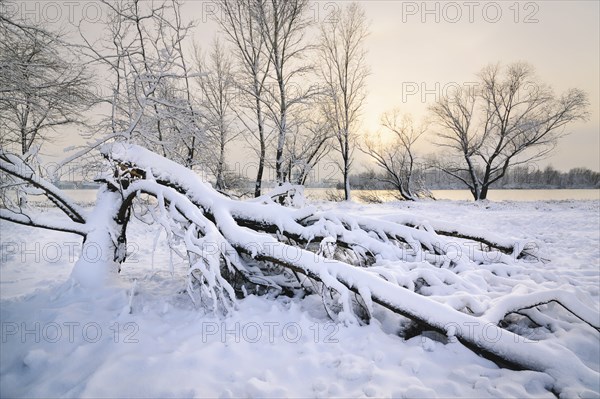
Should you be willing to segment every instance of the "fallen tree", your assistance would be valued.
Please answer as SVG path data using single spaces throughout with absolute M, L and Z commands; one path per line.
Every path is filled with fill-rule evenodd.
M 575 378 L 591 388 L 600 376 L 567 348 L 549 339 L 532 341 L 512 327 L 524 319 L 534 322 L 543 318 L 531 313 L 532 308 L 539 313 L 546 304 L 559 303 L 564 309 L 564 317 L 573 317 L 595 331 L 600 329 L 597 309 L 584 303 L 573 289 L 535 290 L 535 283 L 527 286 L 502 273 L 506 270 L 525 272 L 529 265 L 522 261 L 530 256 L 525 243 L 443 224 L 412 220 L 390 221 L 354 216 L 302 206 L 299 187 L 279 187 L 274 193 L 246 201 L 234 200 L 215 191 L 190 170 L 136 145 L 117 143 L 103 147 L 102 153 L 114 172 L 99 179 L 103 184 L 95 208 L 90 212 L 80 209 L 54 186 L 35 175 L 18 156 L 0 153 L 0 170 L 40 190 L 63 211 L 66 220 L 49 222 L 27 210 L 0 210 L 0 217 L 18 223 L 76 233 L 84 236 L 84 244 L 102 248 L 103 261 L 91 264 L 80 258 L 74 267 L 73 278 L 90 287 L 104 281 L 111 270 L 117 272 L 127 257 L 127 228 L 132 217 L 159 224 L 166 232 L 171 249 L 189 262 L 188 294 L 196 304 L 220 313 L 235 309 L 237 299 L 249 293 L 271 293 L 275 295 L 321 294 L 329 314 L 340 322 L 348 324 L 368 323 L 378 305 L 412 321 L 413 332 L 435 331 L 460 342 L 501 365 L 544 372 L 555 378 L 554 392 L 570 395 L 569 386 Z M 487 289 L 492 284 L 497 290 Z

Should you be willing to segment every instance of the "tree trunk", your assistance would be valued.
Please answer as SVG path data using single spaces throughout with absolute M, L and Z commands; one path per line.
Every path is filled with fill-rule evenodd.
M 400 186 L 399 185 L 398 190 L 402 198 L 407 201 L 415 201 L 415 199 L 412 194 L 413 193 L 408 192 Z
M 483 186 L 482 186 L 478 200 L 486 200 L 487 198 L 488 190 L 489 186 L 485 185 Z
M 219 159 L 217 167 L 216 185 L 217 189 L 222 190 L 226 188 L 223 179 L 223 175 L 225 163 L 225 143 L 222 139 L 221 141 Z
M 130 213 L 129 207 L 132 198 L 126 198 L 126 206 L 122 206 L 124 199 L 116 188 L 102 187 L 99 192 L 95 206 L 90 215 L 94 226 L 84 238 L 81 255 L 72 269 L 71 277 L 80 284 L 87 289 L 102 288 L 111 277 L 115 277 L 120 270 L 120 264 L 125 261 L 127 248 L 126 231 Z M 117 215 L 114 214 L 115 204 L 121 204 L 116 207 L 119 211 Z
M 349 174 L 350 172 L 348 167 L 347 162 L 345 162 L 344 171 L 344 197 L 346 201 L 350 201 L 351 199 L 351 191 L 350 187 Z
M 476 175 L 475 167 L 472 162 L 470 158 L 465 153 L 465 159 L 468 166 L 469 173 L 472 184 L 472 186 L 470 189 L 474 197 L 474 200 L 479 200 L 480 198 L 480 192 L 479 183 L 478 179 Z
M 264 133 L 264 127 L 262 117 L 262 109 L 260 101 L 257 81 L 255 79 L 255 87 L 256 103 L 257 125 L 258 125 L 260 146 L 259 161 L 255 186 L 254 196 L 258 198 L 261 194 L 263 173 L 264 173 L 264 168 L 266 152 L 266 149 Z
M 278 144 L 276 154 L 276 180 L 279 185 L 283 184 L 285 180 L 285 172 L 283 162 L 283 153 L 285 141 L 285 130 L 280 130 L 279 135 Z
M 186 166 L 191 169 L 193 166 L 194 157 L 195 141 L 195 136 L 193 136 L 191 141 L 191 145 L 192 146 L 188 147 L 188 154 L 186 162 Z
M 255 189 L 254 196 L 258 198 L 261 194 L 262 184 L 262 180 L 264 171 L 265 151 L 265 147 L 263 142 L 261 142 L 260 147 L 260 156 L 258 168 L 257 175 L 255 183 Z

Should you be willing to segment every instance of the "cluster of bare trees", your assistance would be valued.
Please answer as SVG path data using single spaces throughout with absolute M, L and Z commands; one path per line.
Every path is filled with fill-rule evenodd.
M 0 90 L 0 145 L 4 148 L 26 155 L 47 141 L 57 129 L 71 124 L 85 124 L 83 114 L 94 102 L 94 94 L 89 88 L 92 81 L 90 73 L 77 59 L 74 49 L 66 42 L 62 33 L 53 32 L 38 24 L 26 24 L 14 19 L 14 15 L 0 15 L 0 72 L 2 79 Z
M 453 90 L 430 107 L 429 122 L 419 123 L 396 109 L 381 116 L 382 131 L 360 140 L 360 125 L 369 71 L 364 43 L 370 32 L 365 12 L 356 2 L 331 8 L 328 17 L 317 24 L 309 18 L 309 0 L 218 0 L 219 11 L 213 15 L 221 31 L 209 49 L 201 49 L 192 41 L 193 21 L 185 21 L 182 0 L 165 0 L 150 3 L 139 0 L 102 1 L 106 11 L 102 38 L 96 41 L 85 34 L 85 27 L 79 27 L 81 45 L 68 44 L 63 35 L 20 19 L 15 15 L 1 15 L 0 67 L 3 75 L 0 103 L 2 148 L 27 155 L 41 145 L 57 127 L 89 123 L 85 113 L 92 107 L 104 118 L 86 127 L 89 143 L 67 160 L 74 159 L 112 140 L 134 142 L 188 167 L 209 170 L 219 190 L 228 190 L 230 176 L 227 157 L 232 141 L 245 141 L 258 161 L 253 194 L 260 197 L 266 170 L 274 170 L 276 182 L 303 184 L 317 164 L 328 157 L 337 161 L 344 184 L 344 199 L 350 199 L 350 174 L 356 148 L 360 148 L 385 174 L 384 180 L 396 188 L 401 198 L 414 201 L 425 193 L 413 170 L 424 161 L 415 148 L 427 131 L 435 134 L 431 141 L 444 149 L 444 157 L 434 166 L 471 189 L 474 199 L 485 199 L 489 188 L 505 176 L 510 167 L 541 158 L 551 151 L 569 123 L 587 117 L 587 96 L 577 89 L 558 96 L 536 78 L 531 67 L 522 63 L 488 66 L 478 75 L 479 84 Z M 103 77 L 105 94 L 90 90 L 94 73 Z
M 478 84 L 460 87 L 448 93 L 430 107 L 429 129 L 434 133 L 431 141 L 443 149 L 443 154 L 436 162 L 425 167 L 438 169 L 458 180 L 470 190 L 475 200 L 486 199 L 489 188 L 505 176 L 510 168 L 544 158 L 554 149 L 559 138 L 567 133 L 565 128 L 574 121 L 585 120 L 588 114 L 588 101 L 586 93 L 577 89 L 571 89 L 557 97 L 551 88 L 536 78 L 532 67 L 524 63 L 514 63 L 503 67 L 499 64 L 486 66 L 478 75 Z M 415 127 L 408 116 L 401 117 L 397 111 L 383 115 L 381 125 L 395 134 L 391 142 L 383 143 L 375 137 L 367 138 L 362 149 L 383 169 L 387 180 L 398 190 L 402 198 L 410 200 L 416 198 L 411 183 L 416 159 L 414 144 L 423 134 L 425 129 Z M 427 162 L 421 158 L 421 166 Z
M 204 122 L 196 101 L 192 80 L 196 73 L 194 66 L 189 60 L 185 48 L 193 23 L 183 21 L 181 8 L 182 4 L 177 0 L 150 3 L 137 0 L 125 1 L 103 1 L 107 12 L 102 38 L 94 42 L 86 36 L 84 27 L 79 29 L 87 56 L 106 78 L 108 93 L 101 99 L 110 105 L 110 111 L 96 133 L 102 142 L 113 139 L 137 142 L 167 157 L 190 167 L 198 165 L 204 144 Z
M 274 140 L 275 153 L 274 166 L 277 182 L 304 183 L 313 167 L 334 148 L 340 152 L 340 168 L 347 182 L 356 138 L 358 131 L 358 120 L 364 99 L 367 71 L 363 44 L 369 29 L 364 11 L 354 2 L 341 9 L 336 7 L 325 23 L 321 22 L 318 43 L 311 43 L 305 39 L 311 22 L 307 14 L 310 3 L 306 0 L 280 1 L 247 0 L 236 2 L 223 0 L 219 2 L 221 12 L 216 14 L 217 21 L 234 49 L 240 78 L 235 80 L 240 83 L 239 92 L 245 95 L 243 107 L 237 113 L 254 140 L 258 142 L 257 153 L 259 160 L 254 195 L 260 195 L 264 171 L 268 161 L 267 150 Z M 307 61 L 315 51 L 320 61 L 318 65 Z M 346 199 L 350 198 L 349 185 L 346 185 Z
M 38 154 L 42 145 L 60 135 L 60 131 L 68 126 L 86 126 L 85 114 L 97 101 L 94 91 L 90 89 L 92 77 L 85 65 L 78 61 L 77 51 L 66 41 L 63 33 L 52 31 L 41 24 L 27 23 L 18 19 L 15 11 L 8 8 L 0 7 L 0 35 L 2 39 L 0 43 L 0 150 L 3 155 L 9 152 L 26 161 L 26 168 L 30 173 L 48 174 L 40 165 Z M 27 195 L 36 191 L 27 181 L 17 179 L 5 173 L 0 173 L 0 206 L 8 208 L 21 208 L 27 205 Z
M 508 170 L 504 177 L 494 184 L 494 189 L 600 189 L 600 173 L 586 168 L 573 168 L 568 171 L 560 171 L 551 166 L 539 169 L 534 165 L 527 166 L 516 166 Z M 413 171 L 412 179 L 418 183 L 417 187 L 425 190 L 422 195 L 433 196 L 430 190 L 441 190 L 460 189 L 462 183 L 452 176 L 430 165 L 436 165 L 439 161 L 426 159 L 424 164 L 420 164 Z M 397 199 L 400 195 L 398 189 L 389 179 L 386 172 L 382 169 L 373 168 L 351 175 L 351 185 L 354 190 L 395 190 Z M 365 198 L 380 199 L 376 193 L 364 193 L 360 194 Z M 367 194 L 372 196 L 367 198 Z
M 426 131 L 426 126 L 419 126 L 409 114 L 402 115 L 398 108 L 383 114 L 381 118 L 381 125 L 393 135 L 391 143 L 384 141 L 381 134 L 365 138 L 364 143 L 360 150 L 373 159 L 384 172 L 382 181 L 390 184 L 399 194 L 401 199 L 415 201 L 424 190 L 415 179 L 414 169 L 418 166 L 414 147 L 416 143 Z
M 335 148 L 340 152 L 340 168 L 347 182 L 358 130 L 358 123 L 365 94 L 366 65 L 363 46 L 368 27 L 365 14 L 356 3 L 334 9 L 331 16 L 319 26 L 319 37 L 311 42 L 309 32 L 316 23 L 309 18 L 309 0 L 277 1 L 249 0 L 234 2 L 218 1 L 219 11 L 213 15 L 225 40 L 216 38 L 211 49 L 204 51 L 191 42 L 190 32 L 194 25 L 182 19 L 182 4 L 177 0 L 148 3 L 137 0 L 123 0 L 116 2 L 103 2 L 108 10 L 104 38 L 101 42 L 92 42 L 81 33 L 89 58 L 109 71 L 111 95 L 103 99 L 112 106 L 99 137 L 122 139 L 140 144 L 191 168 L 203 166 L 215 176 L 217 189 L 227 189 L 227 145 L 239 138 L 244 138 L 259 160 L 253 194 L 260 196 L 266 169 L 273 168 L 278 185 L 286 182 L 303 183 L 317 163 Z M 190 47 L 196 48 L 191 60 L 185 49 Z M 351 197 L 347 185 L 346 198 Z

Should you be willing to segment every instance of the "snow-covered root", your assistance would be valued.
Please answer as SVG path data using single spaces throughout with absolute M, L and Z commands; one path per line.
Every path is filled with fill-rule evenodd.
M 562 290 L 527 292 L 513 299 L 491 296 L 479 285 L 486 282 L 468 275 L 475 268 L 489 274 L 490 279 L 506 285 L 508 294 L 515 285 L 508 277 L 493 272 L 501 262 L 508 267 L 515 266 L 518 246 L 470 232 L 461 233 L 448 229 L 444 230 L 467 240 L 478 239 L 480 244 L 499 249 L 491 252 L 475 248 L 458 258 L 446 236 L 439 235 L 430 225 L 408 225 L 328 212 L 318 212 L 311 208 L 294 209 L 281 206 L 271 197 L 250 201 L 236 201 L 217 193 L 190 170 L 139 147 L 121 144 L 105 149 L 105 154 L 122 169 L 129 170 L 127 181 L 122 181 L 124 197 L 129 198 L 139 193 L 150 194 L 158 199 L 159 221 L 175 236 L 181 237 L 190 256 L 191 269 L 200 272 L 206 295 L 219 301 L 236 301 L 230 275 L 243 275 L 249 282 L 270 281 L 258 268 L 250 268 L 245 258 L 264 265 L 277 264 L 293 274 L 307 277 L 338 293 L 341 310 L 339 318 L 348 323 L 357 323 L 358 319 L 353 310 L 353 298 L 358 295 L 370 315 L 376 303 L 413 320 L 425 329 L 431 329 L 456 338 L 479 353 L 515 367 L 546 372 L 556 378 L 556 391 L 562 391 L 576 379 L 593 388 L 600 375 L 588 367 L 568 349 L 547 340 L 532 342 L 497 325 L 509 314 L 549 302 L 557 302 L 592 327 L 597 328 L 598 311 L 587 306 L 574 295 Z M 416 292 L 416 281 L 420 279 L 433 286 L 445 286 L 456 291 L 447 302 L 433 292 L 429 298 L 423 290 Z M 266 286 L 277 286 L 273 279 Z M 343 256 L 348 256 L 349 261 L 341 262 Z M 211 244 L 214 251 L 206 251 Z M 124 200 L 125 208 L 131 204 Z

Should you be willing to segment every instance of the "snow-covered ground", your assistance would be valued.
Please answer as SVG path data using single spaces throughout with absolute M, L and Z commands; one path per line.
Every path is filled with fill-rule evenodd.
M 129 249 L 135 254 L 124 265 L 118 280 L 106 288 L 91 293 L 70 282 L 69 274 L 82 246 L 77 236 L 28 228 L 1 221 L 0 311 L 2 334 L 0 357 L 0 397 L 321 397 L 552 397 L 553 377 L 540 372 L 504 370 L 454 341 L 420 336 L 405 340 L 397 335 L 399 319 L 380 309 L 370 326 L 346 326 L 330 322 L 319 295 L 300 299 L 249 296 L 239 302 L 239 309 L 222 319 L 195 309 L 185 291 L 187 268 L 179 262 L 170 267 L 169 253 L 156 227 L 133 223 Z M 573 286 L 583 302 L 598 309 L 600 285 L 600 203 L 596 201 L 524 202 L 483 202 L 424 201 L 419 203 L 392 203 L 383 205 L 337 204 L 319 203 L 319 208 L 336 208 L 336 212 L 394 220 L 411 218 L 434 224 L 462 225 L 503 236 L 536 243 L 535 255 L 545 260 L 528 264 L 493 272 L 494 277 L 514 279 L 515 284 L 502 286 L 506 294 L 519 291 L 519 285 L 549 288 Z M 550 326 L 559 343 L 573 351 L 588 367 L 600 372 L 600 334 L 581 322 L 571 329 L 569 316 Z M 600 380 L 596 385 L 573 380 L 570 394 L 597 398 L 600 394 Z

